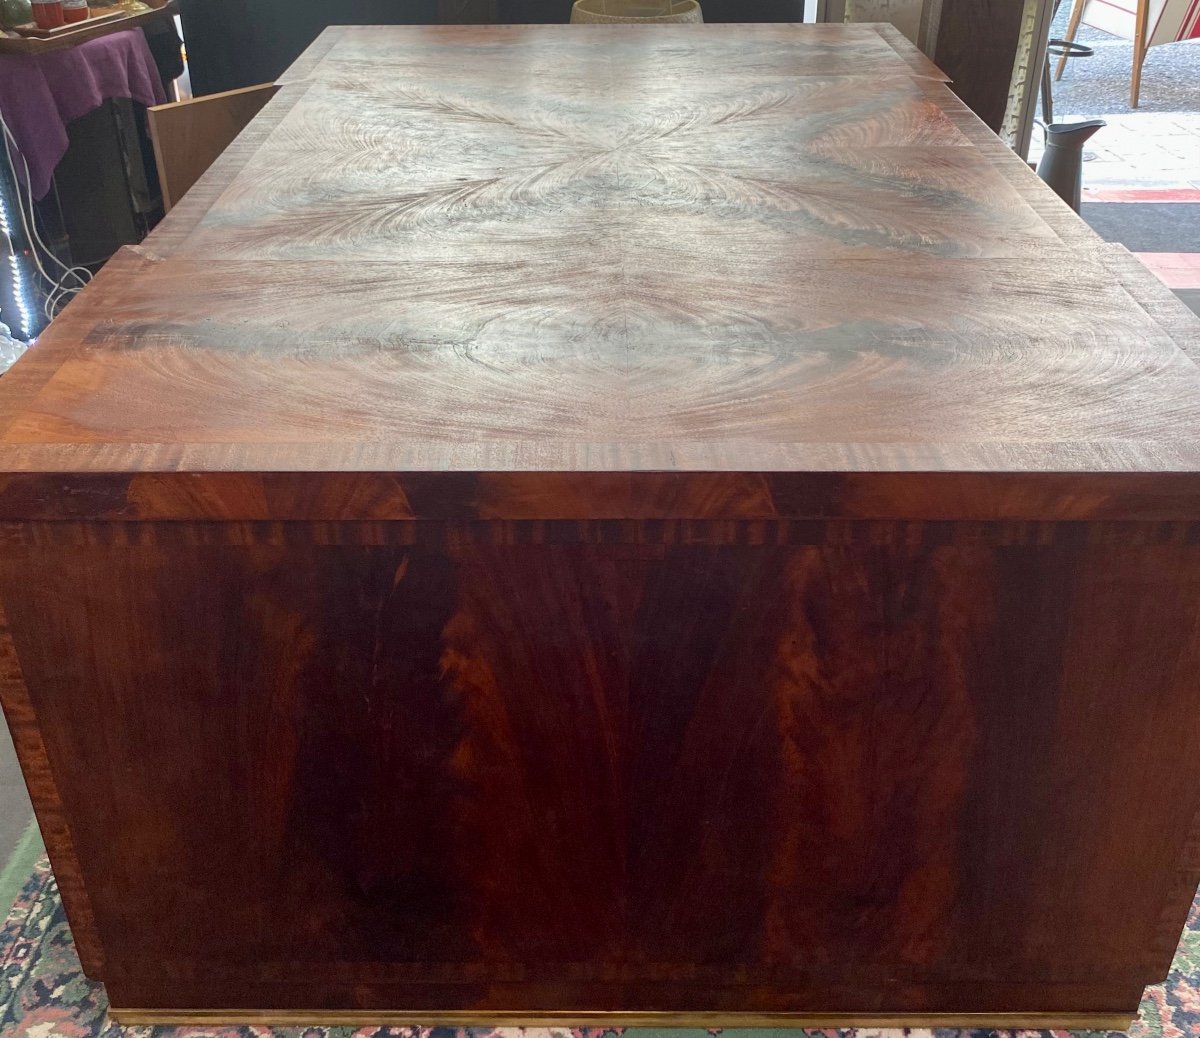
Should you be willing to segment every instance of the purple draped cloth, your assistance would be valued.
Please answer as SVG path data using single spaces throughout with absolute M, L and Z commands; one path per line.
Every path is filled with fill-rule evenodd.
M 49 190 L 53 173 L 68 148 L 67 124 L 100 106 L 106 100 L 123 96 L 148 106 L 166 102 L 163 85 L 142 31 L 126 30 L 87 41 L 76 46 L 40 55 L 0 55 L 0 111 L 28 165 L 34 198 L 42 198 Z M 19 156 L 13 155 L 18 177 L 24 182 L 24 171 Z

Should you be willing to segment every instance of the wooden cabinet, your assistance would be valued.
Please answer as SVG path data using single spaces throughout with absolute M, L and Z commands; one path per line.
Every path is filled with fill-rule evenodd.
M 682 1021 L 1120 1026 L 1168 967 L 1200 874 L 1200 628 L 1200 380 L 1196 321 L 1123 250 L 1103 244 L 965 109 L 925 58 L 883 27 L 823 26 L 334 29 L 321 36 L 252 124 L 143 245 L 120 254 L 0 383 L 0 594 L 5 616 L 0 688 L 82 957 L 124 1020 Z

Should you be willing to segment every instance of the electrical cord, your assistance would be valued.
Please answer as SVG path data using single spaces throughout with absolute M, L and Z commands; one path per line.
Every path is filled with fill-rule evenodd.
M 27 161 L 22 154 L 8 126 L 0 115 L 0 122 L 5 138 L 5 150 L 10 170 L 17 187 L 23 227 L 32 244 L 40 245 L 47 258 L 53 261 L 63 272 L 57 279 L 47 273 L 34 249 L 34 259 L 39 271 L 50 284 L 57 286 L 70 274 L 80 282 L 76 291 L 91 279 L 91 272 L 82 267 L 70 267 L 61 261 L 51 248 L 42 238 L 38 229 L 32 194 L 31 176 Z M 12 156 L 13 147 L 20 157 L 25 174 L 25 193 L 21 192 L 21 182 L 17 175 Z M 82 278 L 82 274 L 87 274 L 87 279 Z
M 85 267 L 68 265 L 61 261 L 39 233 L 33 201 L 31 176 L 28 164 L 2 115 L 0 115 L 0 128 L 2 128 L 5 154 L 17 193 L 18 208 L 23 229 L 31 247 L 30 251 L 37 270 L 50 288 L 43 305 L 43 313 L 48 321 L 52 321 L 67 300 L 83 288 L 92 278 L 92 272 Z M 48 272 L 38 251 L 39 245 L 46 258 L 63 271 L 56 277 Z M 25 174 L 24 193 L 13 157 L 13 148 L 18 152 Z

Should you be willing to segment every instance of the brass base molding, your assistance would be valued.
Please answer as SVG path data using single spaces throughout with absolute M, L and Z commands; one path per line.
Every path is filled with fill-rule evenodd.
M 217 1009 L 147 1009 L 110 1007 L 109 1016 L 121 1026 L 365 1026 L 369 1025 L 392 1026 L 520 1027 L 563 1026 L 620 1027 L 748 1027 L 812 1029 L 859 1027 L 896 1028 L 1127 1030 L 1136 1017 L 1123 1013 L 1034 1012 L 877 1014 L 848 1012 L 844 1014 L 680 1012 L 620 1012 L 420 1011 Z

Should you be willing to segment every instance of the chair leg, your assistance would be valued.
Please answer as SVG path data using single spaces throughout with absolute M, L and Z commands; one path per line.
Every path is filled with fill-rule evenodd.
M 1073 0 L 1073 4 L 1066 33 L 1064 39 L 1069 43 L 1073 42 L 1077 34 L 1087 0 Z M 1062 76 L 1069 56 L 1065 52 L 1058 61 L 1054 77 L 1055 81 L 1060 80 Z
M 1138 0 L 1132 60 L 1130 106 L 1136 109 L 1139 105 L 1142 70 L 1148 47 L 1148 32 L 1149 0 Z

